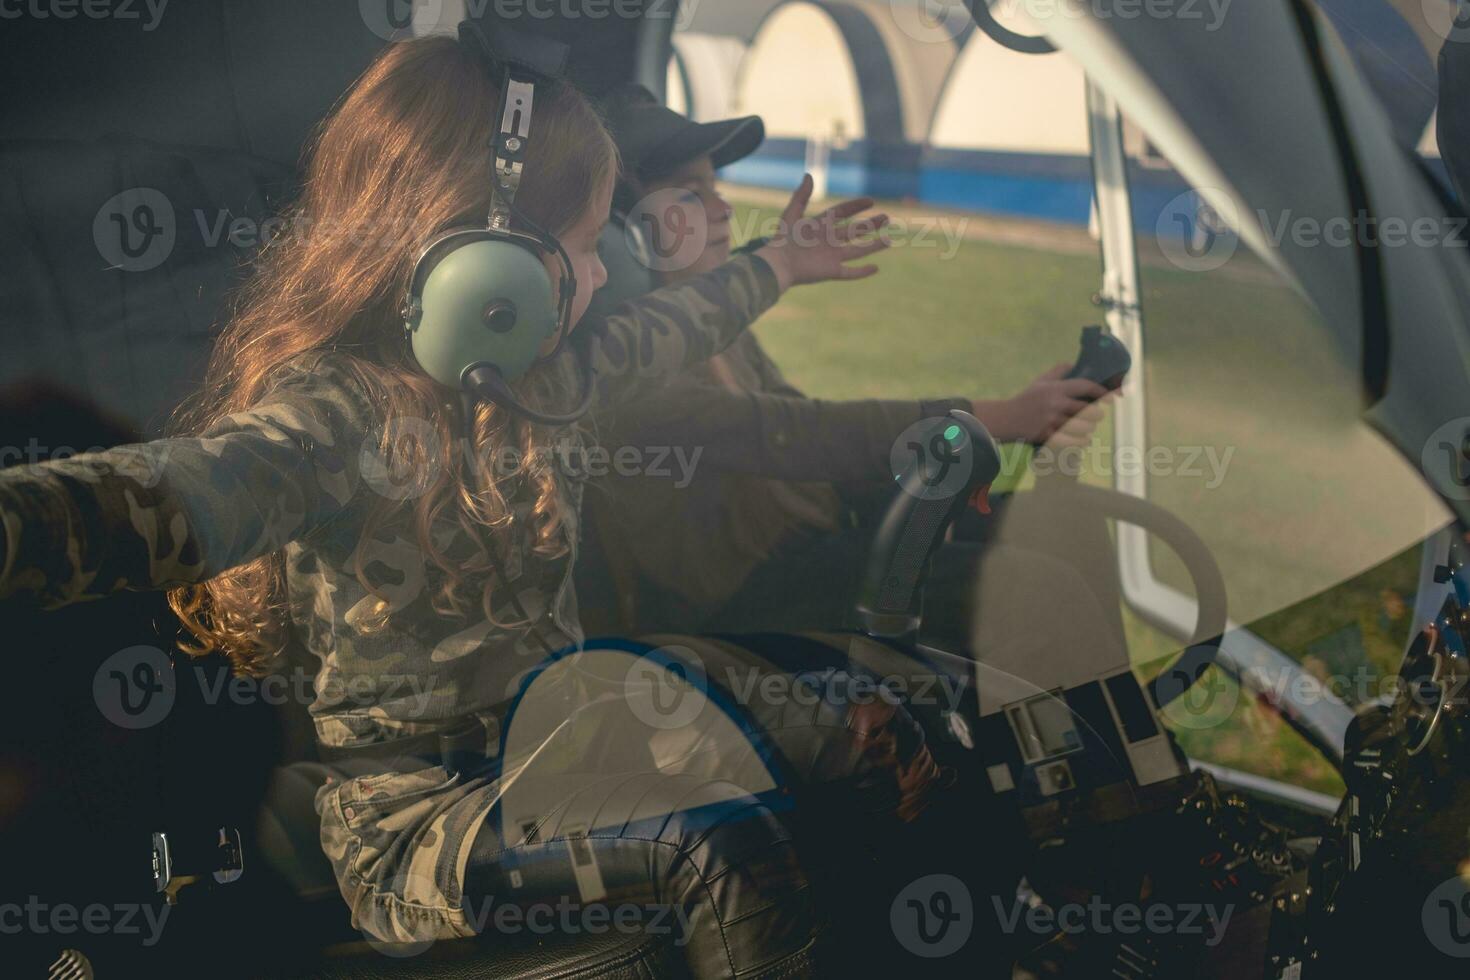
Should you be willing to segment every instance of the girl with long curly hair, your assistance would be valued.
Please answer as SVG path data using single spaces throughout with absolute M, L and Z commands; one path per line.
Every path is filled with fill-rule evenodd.
M 50 608 L 124 589 L 166 589 L 196 653 L 222 651 L 240 675 L 267 675 L 297 648 L 316 658 L 316 701 L 309 707 L 324 758 L 344 760 L 316 793 L 322 843 L 357 927 L 385 942 L 472 935 L 485 927 L 472 902 L 490 895 L 555 896 L 575 890 L 571 864 L 526 865 L 528 856 L 576 837 L 571 811 L 629 812 L 621 831 L 589 836 L 608 893 L 655 895 L 685 911 L 686 954 L 698 974 L 795 977 L 807 968 L 813 936 L 803 887 L 781 825 L 752 797 L 732 809 L 681 803 L 733 799 L 687 778 L 645 773 L 581 787 L 535 827 L 503 827 L 493 816 L 510 764 L 460 767 L 439 751 L 447 734 L 490 723 L 550 651 L 583 643 L 569 573 L 577 552 L 581 480 L 557 449 L 584 439 L 577 427 L 542 425 L 491 403 L 463 409 L 457 395 L 423 374 L 406 345 L 399 306 L 420 250 L 436 233 L 485 214 L 490 206 L 492 121 L 501 93 L 480 52 L 445 36 L 389 44 L 317 131 L 299 198 L 240 295 L 215 349 L 205 383 L 169 439 L 0 472 L 0 597 L 27 596 Z M 536 367 L 514 386 L 520 401 L 547 411 L 566 402 L 579 370 L 592 370 L 602 400 L 721 351 L 791 285 L 872 275 L 876 268 L 845 264 L 882 248 L 853 217 L 872 204 L 864 199 L 806 219 L 807 181 L 785 213 L 825 233 L 779 236 L 768 246 L 621 308 L 597 324 L 585 363 L 561 353 L 553 336 Z M 570 321 L 574 327 L 606 275 L 596 251 L 619 166 L 614 145 L 589 102 L 568 84 L 537 85 L 531 144 L 516 207 L 563 242 L 578 284 Z M 889 705 L 869 730 L 841 712 L 831 731 L 858 748 L 831 754 L 891 775 L 906 807 L 931 774 L 922 747 L 874 763 L 860 742 L 881 727 L 907 724 Z M 664 814 L 651 830 L 633 818 L 642 811 Z

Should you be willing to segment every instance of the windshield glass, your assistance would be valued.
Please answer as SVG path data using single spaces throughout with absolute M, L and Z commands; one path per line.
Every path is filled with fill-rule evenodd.
M 767 136 L 759 151 L 720 170 L 739 241 L 762 235 L 804 170 L 813 174 L 819 197 L 873 195 L 894 219 L 882 274 L 849 294 L 825 286 L 794 294 L 754 329 L 791 386 L 813 398 L 1005 398 L 1023 391 L 1048 369 L 1077 360 L 1082 327 L 1100 325 L 1133 350 L 1135 366 L 1085 446 L 1035 448 L 1028 437 L 1008 441 L 990 515 L 955 532 L 986 541 L 970 637 L 980 661 L 1042 690 L 1083 682 L 1131 663 L 1143 679 L 1158 678 L 1187 645 L 1197 625 L 1198 560 L 1175 553 L 1192 545 L 1052 492 L 1070 483 L 1116 491 L 1182 524 L 1223 580 L 1206 607 L 1224 606 L 1231 630 L 1225 647 L 1239 662 L 1263 665 L 1245 692 L 1221 671 L 1201 682 L 1198 703 L 1180 699 L 1164 715 L 1192 756 L 1332 793 L 1341 788 L 1331 763 L 1264 705 L 1293 698 L 1300 677 L 1320 682 L 1321 746 L 1339 738 L 1353 705 L 1377 696 L 1382 679 L 1395 670 L 1410 632 L 1423 540 L 1449 519 L 1417 469 L 1363 420 L 1364 387 L 1334 325 L 1277 265 L 1253 252 L 1160 148 L 1165 140 L 1111 108 L 1069 51 L 1038 53 L 1026 0 L 991 4 L 996 36 L 970 25 L 962 5 L 895 4 L 873 15 L 887 56 L 864 49 L 852 24 L 807 4 L 784 4 L 732 41 L 707 7 L 676 37 L 669 98 L 706 119 L 758 113 Z M 1438 96 L 1432 29 L 1412 26 L 1389 4 L 1378 21 L 1366 16 L 1371 4 L 1326 3 L 1323 8 L 1347 51 L 1432 172 L 1446 174 L 1430 132 Z M 696 78 L 702 51 L 744 45 L 738 73 L 719 99 Z M 1099 167 L 1094 128 L 1115 128 L 1121 147 L 1118 174 Z
M 1135 367 L 1091 445 L 1068 454 L 1037 450 L 1018 496 L 997 520 L 997 538 L 1026 556 L 1055 552 L 1064 536 L 1078 575 L 1059 591 L 1062 603 L 1080 610 L 1099 600 L 1096 630 L 1053 625 L 1058 594 L 1021 602 L 1027 620 L 1066 644 L 1105 630 L 1113 606 L 1119 607 L 1130 660 L 1144 678 L 1160 676 L 1188 644 L 1202 598 L 1199 569 L 1158 526 L 1141 532 L 1112 520 L 1113 538 L 1105 542 L 1061 501 L 1045 506 L 1051 470 L 1140 499 L 1183 521 L 1219 569 L 1230 627 L 1221 654 L 1247 669 L 1248 690 L 1215 669 L 1163 713 L 1190 756 L 1332 793 L 1341 791 L 1336 772 L 1269 707 L 1318 711 L 1328 727 L 1344 724 L 1352 706 L 1376 698 L 1397 669 L 1412 630 L 1424 541 L 1451 518 L 1422 477 L 1420 459 L 1408 460 L 1363 420 L 1366 398 L 1359 366 L 1321 310 L 1265 255 L 1257 254 L 1133 119 L 1118 119 L 1101 91 L 1091 125 L 1119 133 L 1126 183 L 1109 175 L 1106 144 L 1091 143 L 1098 188 L 1091 221 L 1095 236 L 1121 244 L 1107 260 L 1100 297 L 1110 328 L 1134 349 Z M 1332 23 L 1413 153 L 1448 187 L 1433 124 L 1439 93 L 1434 63 L 1445 40 L 1421 23 L 1413 29 L 1391 5 L 1323 3 Z M 1011 637 L 988 626 L 1015 616 L 1015 590 L 987 589 L 982 573 L 976 630 L 982 658 L 1050 688 L 1036 659 L 998 653 Z M 1336 247 L 1321 228 L 1296 228 L 1302 217 L 1258 215 L 1295 238 L 1316 233 L 1322 248 Z M 1076 109 L 1061 94 L 1038 118 L 1060 120 Z M 1061 73 L 1067 53 L 1022 57 Z M 986 566 L 992 577 L 1019 581 L 998 559 Z M 1090 653 L 1092 669 L 1105 670 L 1107 656 Z
M 1129 445 L 1144 465 L 1128 473 L 1145 487 L 1146 498 L 1184 519 L 1208 546 L 1224 577 L 1231 619 L 1325 685 L 1330 695 L 1351 705 L 1374 699 L 1396 671 L 1411 632 L 1422 626 L 1412 620 L 1421 562 L 1421 542 L 1450 518 L 1415 466 L 1362 420 L 1361 382 L 1315 309 L 1223 228 L 1191 188 L 1169 199 L 1173 214 L 1161 217 L 1146 211 L 1146 196 L 1135 197 L 1146 369 L 1139 395 L 1146 418 L 1142 443 L 1130 438 L 1118 445 L 1118 463 Z M 1185 718 L 1189 751 L 1278 778 L 1313 773 L 1330 783 L 1325 770 L 1305 759 L 1293 764 L 1279 723 L 1262 719 L 1256 706 L 1244 706 L 1213 719 Z M 1134 611 L 1147 620 L 1172 589 L 1192 596 L 1195 588 L 1174 554 L 1154 538 L 1146 549 L 1122 547 L 1119 559 L 1140 578 Z M 1179 644 L 1139 621 L 1132 632 L 1135 660 L 1149 645 L 1166 654 Z M 1266 700 L 1287 700 L 1301 693 L 1286 673 L 1266 679 Z M 1131 168 L 1140 188 L 1175 176 L 1134 160 Z
M 1317 3 L 1392 122 L 1396 140 L 1405 151 L 1414 154 L 1447 190 L 1452 183 L 1441 146 L 1440 115 L 1445 116 L 1445 142 L 1464 137 L 1459 120 L 1469 110 L 1461 104 L 1440 105 L 1441 92 L 1455 93 L 1454 78 L 1464 81 L 1465 43 L 1470 40 L 1470 8 L 1453 0 L 1317 0 Z M 1466 92 L 1462 84 L 1458 91 L 1462 102 Z M 1453 148 L 1448 151 L 1452 161 L 1456 159 Z M 1462 153 L 1457 165 L 1466 164 Z

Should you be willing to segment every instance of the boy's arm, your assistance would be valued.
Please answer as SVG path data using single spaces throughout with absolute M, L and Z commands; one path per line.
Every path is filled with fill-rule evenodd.
M 806 174 L 782 214 L 776 232 L 762 246 L 696 278 L 657 290 L 623 305 L 601 323 L 590 325 L 590 363 L 604 405 L 621 397 L 641 379 L 668 375 L 721 351 L 787 289 L 800 284 L 865 278 L 878 272 L 875 265 L 852 266 L 847 263 L 866 258 L 887 247 L 887 240 L 867 237 L 881 231 L 888 219 L 884 214 L 854 221 L 874 203 L 869 197 L 844 202 L 808 218 L 804 214 L 813 192 L 813 180 Z
M 323 365 L 312 371 L 293 369 L 254 407 L 220 421 L 198 438 L 171 438 L 0 472 L 0 597 L 28 593 L 50 608 L 123 590 L 148 590 L 201 581 L 284 547 L 343 511 L 362 492 L 359 470 L 363 431 L 369 427 L 366 401 Z
M 757 255 L 742 255 L 706 274 L 646 294 L 621 305 L 601 323 L 588 324 L 591 366 L 597 383 L 600 402 L 616 402 L 643 381 L 669 375 L 720 352 L 780 297 L 781 286 L 769 262 Z
M 680 381 L 651 390 L 612 411 L 603 444 L 682 448 L 688 455 L 697 452 L 700 465 L 785 480 L 859 483 L 893 479 L 891 456 L 894 444 L 906 428 L 922 419 L 942 415 L 952 408 L 971 410 L 970 399 L 825 401 L 779 394 L 733 391 L 705 383 Z

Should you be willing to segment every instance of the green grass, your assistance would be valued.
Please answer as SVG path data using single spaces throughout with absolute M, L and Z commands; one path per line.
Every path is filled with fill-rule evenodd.
M 1234 449 L 1225 478 L 1217 487 L 1183 473 L 1150 478 L 1150 498 L 1185 519 L 1208 544 L 1226 576 L 1232 615 L 1319 673 L 1344 671 L 1355 656 L 1380 671 L 1396 669 L 1406 634 L 1418 557 L 1413 545 L 1446 518 L 1412 468 L 1358 420 L 1360 390 L 1352 369 L 1303 299 L 1242 251 L 1221 271 L 1200 274 L 1149 261 L 1143 270 L 1150 445 Z M 1099 261 L 1091 255 L 967 239 L 947 260 L 944 247 L 895 247 L 877 258 L 881 274 L 864 281 L 793 290 L 756 325 L 758 336 L 793 383 L 814 397 L 1007 397 L 1052 364 L 1074 358 L 1080 326 L 1102 320 L 1091 300 L 1099 285 Z M 1211 728 L 1179 730 L 1185 748 L 1199 757 L 1330 792 L 1342 790 L 1336 773 L 1269 711 L 1243 698 L 1235 711 Z M 1180 646 L 1128 614 L 1129 643 L 1136 663 L 1157 662 Z M 1152 556 L 1158 577 L 1188 593 L 1189 581 L 1171 554 L 1156 544 Z M 737 204 L 739 226 L 752 227 L 751 208 Z M 1097 437 L 1107 445 L 1112 431 L 1105 423 Z

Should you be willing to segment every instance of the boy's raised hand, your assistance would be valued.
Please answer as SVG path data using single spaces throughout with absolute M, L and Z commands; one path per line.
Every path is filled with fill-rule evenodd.
M 882 213 L 851 221 L 874 205 L 873 199 L 864 197 L 844 202 L 811 217 L 805 214 L 815 184 L 807 173 L 783 212 L 778 229 L 769 242 L 754 252 L 771 264 L 783 291 L 792 286 L 832 280 L 852 280 L 874 275 L 879 269 L 874 265 L 853 266 L 845 264 L 868 256 L 888 247 L 889 242 L 881 237 L 871 237 L 888 223 L 888 216 Z

